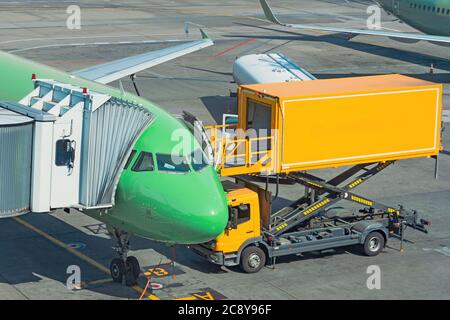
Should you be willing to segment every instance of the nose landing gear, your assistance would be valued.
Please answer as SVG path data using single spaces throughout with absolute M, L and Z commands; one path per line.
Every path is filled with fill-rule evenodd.
M 127 232 L 115 229 L 114 234 L 118 241 L 118 245 L 112 248 L 118 253 L 119 257 L 112 260 L 110 266 L 110 271 L 112 279 L 117 283 L 121 283 L 127 286 L 133 286 L 137 284 L 137 280 L 140 274 L 140 266 L 138 260 L 133 256 L 128 256 L 129 246 L 129 240 L 130 236 Z

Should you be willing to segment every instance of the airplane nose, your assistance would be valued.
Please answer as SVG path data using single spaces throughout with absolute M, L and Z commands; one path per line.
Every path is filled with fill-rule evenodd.
M 164 220 L 163 228 L 158 228 L 161 236 L 169 240 L 179 244 L 195 244 L 207 242 L 215 238 L 223 232 L 228 222 L 228 205 L 227 196 L 222 187 L 220 182 L 215 173 L 211 169 L 211 173 L 203 172 L 195 177 L 198 179 L 193 183 L 191 188 L 172 188 L 165 193 L 171 195 L 166 198 L 166 205 L 161 210 L 160 220 Z
M 195 216 L 195 223 L 191 225 L 190 230 L 192 237 L 193 243 L 202 243 L 207 242 L 215 238 L 224 231 L 228 220 L 228 207 L 221 202 L 220 204 L 213 205 L 202 208 Z

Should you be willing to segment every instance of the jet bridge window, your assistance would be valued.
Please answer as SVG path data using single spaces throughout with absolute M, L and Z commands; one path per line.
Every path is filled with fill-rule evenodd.
M 160 171 L 164 172 L 181 173 L 185 173 L 190 171 L 190 169 L 187 161 L 185 157 L 180 156 L 176 155 L 162 154 L 156 154 L 156 159 L 159 172 Z
M 138 158 L 132 168 L 132 171 L 140 172 L 149 171 L 153 171 L 154 169 L 154 164 L 152 154 L 147 152 L 141 152 Z
M 72 141 L 68 139 L 61 139 L 56 142 L 56 150 L 55 165 L 58 166 L 64 166 L 73 167 L 73 165 L 75 158 L 75 141 Z

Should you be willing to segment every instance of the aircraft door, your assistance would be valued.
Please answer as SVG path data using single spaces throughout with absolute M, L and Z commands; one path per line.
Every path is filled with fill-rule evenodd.
M 249 138 L 262 138 L 271 136 L 272 112 L 272 106 L 256 101 L 252 99 L 248 98 L 247 103 L 247 109 L 246 120 L 247 118 L 246 128 Z M 266 139 L 260 139 L 252 142 L 252 150 L 256 151 L 265 151 L 271 149 L 271 141 Z M 257 158 L 251 160 L 258 160 L 258 158 L 262 155 L 258 154 L 254 156 Z

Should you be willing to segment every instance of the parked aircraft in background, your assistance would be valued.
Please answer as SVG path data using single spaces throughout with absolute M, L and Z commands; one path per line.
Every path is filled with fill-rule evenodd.
M 426 34 L 395 32 L 376 30 L 330 27 L 324 26 L 301 24 L 290 24 L 282 23 L 275 15 L 266 0 L 259 0 L 267 19 L 273 23 L 284 26 L 297 29 L 326 31 L 353 34 L 357 35 L 361 34 L 364 35 L 383 36 L 395 39 L 424 40 L 443 45 L 450 43 L 450 0 L 378 0 L 377 3 L 384 8 L 387 12 L 391 13 L 406 23 L 420 31 Z

